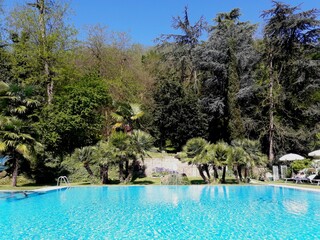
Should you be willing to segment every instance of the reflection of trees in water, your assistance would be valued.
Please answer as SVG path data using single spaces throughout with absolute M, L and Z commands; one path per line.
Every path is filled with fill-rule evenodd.
M 169 203 L 175 205 L 173 206 L 178 206 L 179 202 L 186 200 L 196 202 L 201 202 L 205 203 L 208 199 L 229 199 L 229 188 L 220 186 L 215 187 L 211 186 L 171 186 L 169 187 L 165 186 L 162 187 L 145 187 L 144 197 L 147 203 Z
M 298 200 L 285 200 L 283 201 L 283 205 L 286 211 L 288 211 L 290 213 L 298 215 L 303 215 L 307 214 L 308 210 L 308 205 L 307 201 L 305 201 L 300 199 Z
M 164 187 L 158 186 L 160 187 L 145 187 L 144 199 L 145 198 L 147 203 L 164 203 L 173 204 L 174 206 L 178 206 L 179 202 L 183 197 L 185 191 L 183 187 L 169 186 L 171 187 L 163 186 Z

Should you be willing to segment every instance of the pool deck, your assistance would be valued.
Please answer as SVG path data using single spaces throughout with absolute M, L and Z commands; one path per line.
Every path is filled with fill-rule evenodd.
M 320 194 L 320 187 L 319 189 L 315 188 L 300 187 L 298 186 L 292 186 L 280 184 L 268 184 L 269 186 L 278 187 L 288 188 L 301 190 L 308 191 L 319 192 Z
M 51 187 L 46 187 L 37 189 L 29 190 L 0 190 L 0 192 L 39 192 L 43 193 L 52 191 L 56 190 L 60 190 L 68 188 L 68 186 L 49 186 Z
M 30 190 L 0 190 L 0 192 L 33 192 L 44 193 L 57 190 L 63 190 L 71 187 L 69 186 L 48 186 L 50 187 L 46 187 Z M 252 183 L 255 185 L 265 186 L 280 187 L 294 189 L 308 191 L 316 192 L 320 193 L 320 187 L 318 188 L 313 188 L 294 186 L 282 184 L 272 184 Z M 132 185 L 135 186 L 142 186 L 140 185 Z M 247 185 L 251 185 L 253 184 L 249 184 Z M 146 185 L 149 186 L 151 185 Z M 207 184 L 206 186 L 208 186 Z M 216 186 L 218 186 L 217 184 Z M 126 187 L 125 185 L 124 187 Z
M 41 192 L 47 192 L 51 191 L 65 189 L 69 187 L 67 186 L 54 186 L 50 187 L 48 187 L 32 190 L 30 191 Z

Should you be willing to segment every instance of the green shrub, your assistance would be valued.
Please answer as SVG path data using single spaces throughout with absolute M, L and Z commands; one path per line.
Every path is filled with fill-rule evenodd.
M 190 182 L 187 177 L 186 175 L 174 174 L 169 174 L 171 175 L 167 175 L 161 178 L 161 184 L 166 185 L 185 185 L 190 184 Z
M 307 160 L 299 160 L 292 162 L 291 167 L 294 172 L 294 173 L 298 173 L 301 170 L 306 168 L 310 168 L 311 166 L 311 160 L 305 159 Z

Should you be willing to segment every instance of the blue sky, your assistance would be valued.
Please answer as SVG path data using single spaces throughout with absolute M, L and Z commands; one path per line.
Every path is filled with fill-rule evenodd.
M 139 43 L 148 46 L 154 45 L 154 40 L 161 34 L 175 33 L 171 27 L 172 23 L 172 17 L 180 15 L 183 16 L 184 6 L 188 6 L 189 10 L 189 17 L 193 23 L 203 15 L 210 24 L 217 13 L 230 11 L 234 8 L 240 8 L 242 15 L 241 20 L 259 24 L 261 29 L 263 25 L 263 20 L 259 17 L 262 11 L 271 8 L 272 4 L 271 0 L 68 0 L 73 11 L 70 19 L 79 32 L 79 38 L 84 39 L 86 35 L 85 26 L 99 24 L 108 26 L 111 31 L 128 32 L 133 43 Z M 283 0 L 280 2 L 289 3 L 293 6 L 301 4 L 301 9 L 305 10 L 313 8 L 320 8 L 320 0 Z M 27 2 L 25 0 L 4 0 L 6 11 L 16 4 Z M 261 30 L 258 29 L 257 36 L 261 35 Z M 28 3 L 36 0 L 28 0 Z

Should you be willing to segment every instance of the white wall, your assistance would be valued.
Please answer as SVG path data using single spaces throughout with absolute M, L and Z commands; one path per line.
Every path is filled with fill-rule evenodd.
M 200 176 L 197 168 L 193 165 L 188 165 L 187 163 L 183 163 L 176 158 L 171 156 L 167 156 L 163 158 L 148 158 L 144 160 L 144 164 L 146 167 L 145 174 L 149 177 L 152 175 L 153 169 L 157 167 L 162 168 L 168 169 L 176 171 L 180 174 L 184 173 L 189 177 L 198 177 Z

